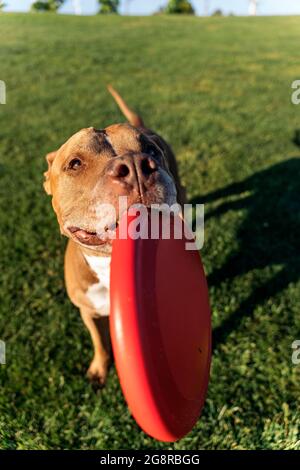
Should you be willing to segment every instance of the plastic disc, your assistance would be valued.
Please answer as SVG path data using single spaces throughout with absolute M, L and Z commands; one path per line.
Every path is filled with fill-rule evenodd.
M 111 305 L 110 324 L 112 343 L 118 375 L 125 398 L 136 421 L 145 432 L 158 440 L 171 442 L 180 439 L 192 429 L 199 417 L 203 406 L 208 385 L 211 354 L 211 324 L 207 285 L 201 259 L 198 251 L 186 249 L 186 238 L 176 239 L 172 236 L 168 239 L 163 239 L 160 233 L 159 239 L 133 239 L 129 237 L 122 239 L 118 237 L 113 241 L 111 268 Z M 135 217 L 128 217 L 128 227 Z

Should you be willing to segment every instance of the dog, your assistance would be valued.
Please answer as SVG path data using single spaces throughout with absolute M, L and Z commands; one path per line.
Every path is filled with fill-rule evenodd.
M 120 217 L 118 204 L 119 196 L 127 196 L 128 206 L 140 203 L 146 205 L 166 203 L 170 205 L 176 203 L 183 205 L 185 201 L 185 191 L 180 182 L 175 156 L 171 148 L 162 137 L 145 126 L 141 117 L 130 109 L 124 100 L 113 87 L 109 86 L 108 89 L 126 118 L 128 122 L 109 126 L 103 129 L 85 128 L 76 133 L 57 150 L 46 155 L 48 168 L 44 175 L 44 188 L 47 194 L 52 196 L 52 205 L 57 217 L 61 233 L 69 238 L 65 255 L 65 282 L 68 295 L 73 304 L 79 308 L 82 319 L 90 333 L 94 349 L 94 355 L 87 374 L 94 383 L 103 386 L 105 382 L 112 354 L 109 336 L 108 320 L 109 310 L 109 283 L 112 243 L 108 233 L 115 230 L 116 226 L 110 226 L 107 214 L 98 211 L 105 204 L 111 204 L 115 208 L 117 217 Z M 102 221 L 103 233 L 96 229 Z

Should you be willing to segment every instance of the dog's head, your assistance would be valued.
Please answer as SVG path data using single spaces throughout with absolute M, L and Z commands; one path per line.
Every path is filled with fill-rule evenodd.
M 117 220 L 120 216 L 119 211 L 119 196 L 127 196 L 128 206 L 139 203 L 147 205 L 166 203 L 170 205 L 176 203 L 176 185 L 168 161 L 165 144 L 156 134 L 152 134 L 142 128 L 136 128 L 129 124 L 119 124 L 110 126 L 102 130 L 91 128 L 84 129 L 75 134 L 58 150 L 47 155 L 48 170 L 45 174 L 44 187 L 47 193 L 52 195 L 53 206 L 58 218 L 60 229 L 63 234 L 84 246 L 104 254 L 109 254 L 111 250 L 111 231 L 115 229 L 115 221 L 109 208 L 114 207 Z

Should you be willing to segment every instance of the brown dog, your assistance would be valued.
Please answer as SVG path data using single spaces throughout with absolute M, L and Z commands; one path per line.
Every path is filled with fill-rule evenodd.
M 118 217 L 118 204 L 119 196 L 128 196 L 128 206 L 138 203 L 142 203 L 148 206 L 153 203 L 184 204 L 184 191 L 179 181 L 176 162 L 171 149 L 161 137 L 145 127 L 141 118 L 131 111 L 123 100 L 113 88 L 109 87 L 110 91 L 130 124 L 116 124 L 100 130 L 91 127 L 80 130 L 56 151 L 47 154 L 48 169 L 45 173 L 44 187 L 47 193 L 52 196 L 52 204 L 57 216 L 61 232 L 69 238 L 65 259 L 65 280 L 68 294 L 71 300 L 80 310 L 82 318 L 90 333 L 94 347 L 94 356 L 88 371 L 88 376 L 97 383 L 104 384 L 106 378 L 110 355 L 107 314 L 109 314 L 109 276 L 111 243 L 106 234 L 112 229 L 106 214 L 98 211 L 99 205 L 107 203 L 114 205 Z M 104 229 L 102 235 L 97 228 L 102 220 Z

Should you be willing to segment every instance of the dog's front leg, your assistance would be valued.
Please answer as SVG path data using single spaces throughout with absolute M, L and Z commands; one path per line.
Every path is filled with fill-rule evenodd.
M 89 309 L 81 308 L 80 311 L 83 321 L 90 333 L 94 348 L 94 356 L 87 373 L 88 378 L 94 383 L 103 386 L 106 380 L 110 359 L 110 350 L 108 328 L 108 318 L 102 318 L 94 312 Z

